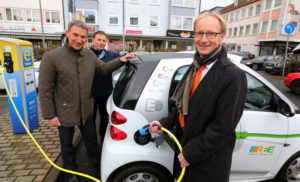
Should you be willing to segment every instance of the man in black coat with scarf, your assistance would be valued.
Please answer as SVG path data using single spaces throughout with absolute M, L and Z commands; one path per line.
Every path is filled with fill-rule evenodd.
M 96 118 L 99 107 L 100 119 L 100 123 L 99 134 L 101 138 L 101 141 L 103 141 L 108 122 L 108 115 L 106 107 L 106 105 L 108 98 L 112 92 L 113 88 L 113 83 L 112 74 L 102 75 L 98 73 L 95 73 L 92 88 L 92 95 L 94 99 L 94 120 L 96 123 Z M 110 51 L 106 50 L 105 48 L 107 41 L 107 36 L 105 32 L 101 31 L 98 31 L 93 34 L 93 38 L 92 39 L 93 45 L 90 49 L 95 53 L 97 57 L 107 63 L 108 62 L 118 57 L 120 57 L 120 54 Z
M 208 12 L 200 15 L 194 22 L 194 29 L 195 35 L 194 40 L 197 51 L 194 56 L 194 60 L 183 78 L 177 87 L 171 99 L 174 101 L 174 105 L 173 112 L 169 113 L 168 117 L 164 118 L 159 121 L 152 121 L 150 124 L 151 127 L 150 132 L 162 133 L 155 124 L 170 129 L 175 126 L 181 131 L 181 142 L 183 149 L 174 160 L 174 168 L 175 176 L 179 174 L 181 167 L 186 167 L 186 171 L 183 180 L 187 182 L 201 181 L 202 182 L 225 182 L 229 181 L 232 156 L 236 138 L 235 133 L 235 129 L 242 115 L 246 98 L 247 88 L 247 80 L 244 72 L 227 59 L 227 50 L 221 45 L 226 32 L 226 24 L 222 17 L 216 13 Z

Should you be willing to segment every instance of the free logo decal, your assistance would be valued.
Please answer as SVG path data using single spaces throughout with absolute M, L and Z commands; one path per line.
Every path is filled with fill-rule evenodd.
M 31 67 L 33 64 L 33 59 L 32 52 L 30 47 L 22 47 L 21 51 L 22 50 L 23 63 L 23 67 Z
M 275 147 L 275 146 L 251 146 L 249 151 L 249 155 L 272 155 L 274 151 Z

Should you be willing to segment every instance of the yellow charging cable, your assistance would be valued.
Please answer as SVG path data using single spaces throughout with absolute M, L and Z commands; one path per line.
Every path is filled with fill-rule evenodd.
M 22 124 L 26 131 L 33 141 L 43 155 L 48 161 L 51 165 L 61 171 L 73 174 L 85 177 L 97 182 L 101 182 L 101 181 L 92 176 L 82 173 L 66 169 L 62 168 L 63 167 L 58 166 L 50 160 L 50 159 L 44 151 L 40 146 L 31 133 L 24 123 L 24 122 L 21 117 L 19 113 L 11 96 L 6 84 L 4 76 L 4 69 L 3 67 L 2 76 L 2 77 L 6 91 L 13 106 Z
M 97 182 L 102 182 L 98 179 L 96 179 L 96 178 L 86 174 L 70 170 L 62 168 L 63 167 L 58 166 L 50 160 L 50 159 L 44 151 L 40 146 L 31 133 L 24 123 L 17 109 L 9 91 L 6 84 L 4 76 L 4 69 L 3 67 L 2 76 L 3 82 L 7 93 L 12 104 L 22 124 L 26 131 L 33 141 L 43 155 L 51 165 L 61 171 L 77 175 L 85 177 Z M 181 153 L 182 151 L 182 147 L 181 145 L 175 136 L 170 131 L 163 127 L 161 127 L 161 130 L 165 131 L 175 142 L 177 145 L 180 151 Z M 182 179 L 184 175 L 185 171 L 185 166 L 182 170 L 180 175 L 176 182 L 180 182 Z
M 170 132 L 170 131 L 163 127 L 160 127 L 160 129 L 164 131 L 174 140 L 178 147 L 181 153 L 182 151 L 182 147 L 180 143 L 176 137 L 175 136 L 175 135 Z M 183 167 L 179 177 L 176 182 L 180 182 L 182 179 L 184 175 L 186 167 Z

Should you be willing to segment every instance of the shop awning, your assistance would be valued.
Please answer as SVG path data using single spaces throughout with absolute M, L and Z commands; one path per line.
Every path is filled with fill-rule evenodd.
M 42 39 L 42 35 L 40 34 L 35 34 L 37 35 L 31 34 L 1 34 L 0 32 L 0 37 L 14 38 L 23 39 L 29 40 L 36 39 Z M 61 34 L 54 34 L 52 35 L 45 35 L 45 40 L 61 40 Z

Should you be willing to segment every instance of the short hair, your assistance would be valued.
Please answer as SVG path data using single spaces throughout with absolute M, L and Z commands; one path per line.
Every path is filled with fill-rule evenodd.
M 100 31 L 96 31 L 93 35 L 93 40 L 96 36 L 96 35 L 100 34 L 101 35 L 105 35 L 106 38 L 107 36 L 107 35 L 104 31 L 98 30 Z
M 83 22 L 79 20 L 72 20 L 68 25 L 68 30 L 70 31 L 73 26 L 81 27 L 81 28 L 85 29 L 88 34 L 88 29 L 87 25 Z
M 197 24 L 200 20 L 200 19 L 210 16 L 215 17 L 219 22 L 221 26 L 221 33 L 224 33 L 225 35 L 226 31 L 226 23 L 225 21 L 218 13 L 214 12 L 205 12 L 201 14 L 194 20 L 194 31 L 195 31 Z

